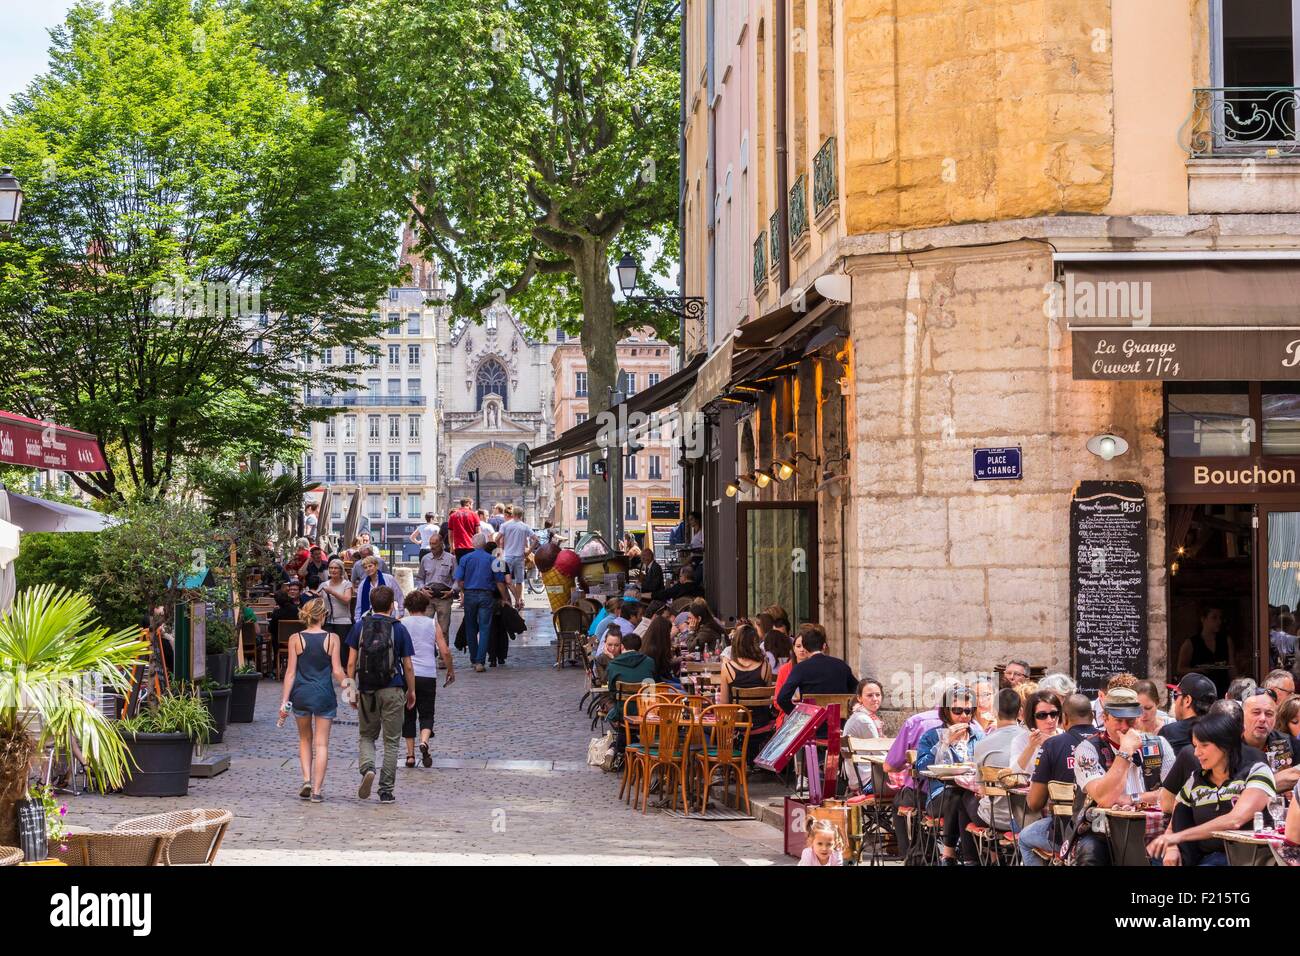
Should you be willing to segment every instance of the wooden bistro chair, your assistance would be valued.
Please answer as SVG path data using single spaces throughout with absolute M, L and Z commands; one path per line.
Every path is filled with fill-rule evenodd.
M 559 607 L 553 614 L 553 624 L 556 635 L 556 654 L 555 667 L 561 668 L 570 662 L 582 666 L 585 658 L 584 644 L 585 640 L 584 614 L 581 608 L 571 605 Z M 587 695 L 583 696 L 584 703 Z
M 736 704 L 719 704 L 708 707 L 702 712 L 699 724 L 703 745 L 694 755 L 700 774 L 701 814 L 706 812 L 710 792 L 714 784 L 714 776 L 720 773 L 724 791 L 724 802 L 729 794 L 731 777 L 735 775 L 737 788 L 737 809 L 742 798 L 746 814 L 751 812 L 747 778 L 747 761 L 749 740 L 752 727 L 751 715 L 747 708 Z
M 305 628 L 306 624 L 298 620 L 279 620 L 276 625 L 275 646 L 275 662 L 277 679 L 283 680 L 287 668 L 288 656 L 288 643 L 291 636 Z
M 978 860 L 982 866 L 1002 865 L 1002 860 L 999 848 L 1005 837 L 994 827 L 971 821 L 966 828 L 975 842 Z M 980 796 L 990 798 L 990 815 L 997 817 L 999 805 L 1006 805 L 1008 798 L 1008 791 L 1000 783 L 1002 768 L 983 766 L 979 767 L 980 786 Z M 1009 831 L 1005 836 L 1013 837 Z
M 622 778 L 618 797 L 629 803 L 633 800 L 643 766 L 640 759 L 644 756 L 642 718 L 647 709 L 661 700 L 654 690 L 654 686 L 619 681 L 610 687 L 610 709 L 616 709 L 621 706 L 626 745 Z
M 1057 781 L 1048 781 L 1049 804 L 1055 835 L 1054 841 L 1059 847 L 1063 835 L 1074 814 L 1076 787 L 1073 783 Z M 1050 862 L 1055 862 L 1055 858 L 1043 857 Z M 1044 856 L 1040 851 L 1036 851 L 1040 856 Z
M 666 703 L 660 702 L 647 707 L 641 722 L 641 745 L 638 758 L 642 765 L 640 773 L 641 795 L 641 810 L 644 815 L 647 809 L 652 780 L 657 772 L 660 777 L 663 796 L 671 801 L 671 807 L 675 809 L 679 792 L 684 810 L 688 809 L 686 785 L 687 756 L 694 725 L 690 719 L 690 711 L 682 702 Z
M 766 709 L 768 716 L 767 722 L 751 728 L 751 738 L 769 735 L 774 730 L 777 710 L 775 702 L 775 684 L 767 686 L 744 688 L 730 687 L 731 703 L 746 707 L 750 712 L 752 720 L 755 711 Z

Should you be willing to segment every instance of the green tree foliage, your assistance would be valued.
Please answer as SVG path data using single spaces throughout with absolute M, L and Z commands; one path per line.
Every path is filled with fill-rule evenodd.
M 71 591 L 93 595 L 94 582 L 99 570 L 97 551 L 97 532 L 26 533 L 22 536 L 20 553 L 15 562 L 16 585 L 20 589 L 49 584 Z
M 53 37 L 49 72 L 38 78 L 0 116 L 0 162 L 13 166 L 27 193 L 21 223 L 0 237 L 0 399 L 8 407 L 95 433 L 105 442 L 110 470 L 74 478 L 95 496 L 125 499 L 136 489 L 167 489 L 189 461 L 245 456 L 281 461 L 302 451 L 294 431 L 323 412 L 300 407 L 304 383 L 335 391 L 352 367 L 303 370 L 306 351 L 360 343 L 377 328 L 367 315 L 393 276 L 396 219 L 386 192 L 357 175 L 348 118 L 297 91 L 262 63 L 253 24 L 235 6 L 210 0 L 120 0 L 107 12 L 89 1 L 76 5 Z
M 167 499 L 155 496 L 140 496 L 115 512 L 116 523 L 98 532 L 97 560 L 99 571 L 92 585 L 98 594 L 107 619 L 114 624 L 129 622 L 138 624 L 141 617 L 158 605 L 171 606 L 178 602 L 184 592 L 187 579 L 204 574 L 222 557 L 208 514 L 202 507 L 180 499 Z
M 457 315 L 476 321 L 489 303 L 509 301 L 536 329 L 559 323 L 580 336 L 588 368 L 593 413 L 602 407 L 617 376 L 616 342 L 631 329 L 652 325 L 663 335 L 676 338 L 676 318 L 616 304 L 609 269 L 620 251 L 662 250 L 651 271 L 663 272 L 674 249 L 678 205 L 679 3 L 660 0 L 247 0 L 276 64 L 353 119 L 361 150 L 361 175 L 383 185 L 416 223 L 423 243 L 452 284 L 451 305 Z M 606 484 L 592 483 L 592 525 L 604 526 Z

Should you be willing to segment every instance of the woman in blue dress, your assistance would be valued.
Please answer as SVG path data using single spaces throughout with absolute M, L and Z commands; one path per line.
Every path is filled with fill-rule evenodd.
M 317 598 L 304 605 L 299 616 L 307 627 L 291 636 L 280 718 L 282 724 L 291 704 L 299 735 L 299 756 L 303 780 L 299 793 L 300 798 L 320 804 L 327 765 L 331 724 L 336 715 L 337 699 L 334 682 L 343 683 L 346 677 L 340 663 L 340 641 L 337 635 L 324 629 L 324 622 L 328 613 L 325 601 Z

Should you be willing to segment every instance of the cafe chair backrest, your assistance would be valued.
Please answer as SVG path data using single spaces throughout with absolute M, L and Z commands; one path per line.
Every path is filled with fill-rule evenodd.
M 277 622 L 277 639 L 281 642 L 287 644 L 289 637 L 293 634 L 302 630 L 307 626 L 304 622 L 297 620 L 281 620 Z
M 553 614 L 553 622 L 556 632 L 580 632 L 584 630 L 584 613 L 581 608 L 571 605 L 559 607 Z
M 1049 800 L 1052 806 L 1052 814 L 1059 816 L 1073 816 L 1076 793 L 1076 788 L 1073 783 L 1054 781 L 1048 781 L 1048 788 Z
M 680 752 L 692 727 L 687 708 L 681 703 L 657 702 L 646 708 L 641 728 L 641 739 L 644 746 L 659 746 L 661 756 Z
M 707 746 L 713 748 L 719 762 L 734 762 L 733 755 L 746 753 L 749 735 L 752 725 L 750 713 L 746 707 L 733 704 L 710 706 L 704 710 L 701 716 L 701 722 Z
M 739 688 L 733 686 L 730 690 L 732 703 L 740 704 L 751 708 L 756 707 L 771 707 L 774 703 L 774 685 L 770 686 Z

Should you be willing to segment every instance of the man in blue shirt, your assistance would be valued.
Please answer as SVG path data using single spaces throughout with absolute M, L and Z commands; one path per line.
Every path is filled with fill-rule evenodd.
M 389 685 L 376 691 L 357 691 L 351 703 L 359 712 L 359 767 L 363 779 L 357 792 L 360 799 L 368 799 L 375 776 L 375 741 L 382 731 L 384 742 L 384 754 L 379 786 L 381 804 L 393 804 L 398 750 L 401 740 L 405 710 L 415 706 L 415 673 L 412 659 L 414 652 L 413 643 L 406 627 L 391 617 L 395 595 L 390 587 L 381 586 L 373 589 L 370 596 L 371 612 L 358 619 L 346 637 L 346 645 L 353 650 L 349 655 L 348 678 L 355 680 L 361 655 L 358 650 L 366 621 L 371 617 L 391 620 L 394 663 L 394 675 Z
M 464 618 L 468 647 L 475 672 L 486 672 L 485 662 L 490 642 L 495 602 L 498 598 L 503 601 L 509 600 L 506 589 L 504 563 L 493 557 L 485 548 L 486 540 L 480 533 L 473 538 L 474 548 L 458 561 L 455 572 L 455 586 L 463 595 Z

